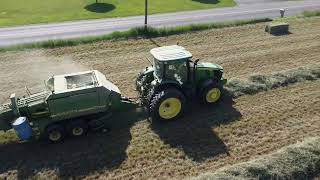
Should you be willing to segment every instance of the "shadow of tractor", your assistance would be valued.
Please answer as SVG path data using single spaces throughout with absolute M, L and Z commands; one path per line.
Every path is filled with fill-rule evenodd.
M 169 122 L 153 122 L 151 126 L 153 130 L 157 133 L 164 142 L 168 144 L 172 147 L 181 148 L 187 156 L 195 161 L 202 161 L 208 158 L 216 156 L 224 153 L 228 154 L 228 150 L 225 144 L 220 138 L 213 130 L 214 126 L 231 122 L 237 120 L 241 117 L 241 113 L 234 108 L 233 107 L 234 102 L 231 97 L 232 96 L 227 95 L 220 103 L 214 106 L 208 107 L 202 107 L 200 106 L 192 107 L 186 115 L 185 117 L 177 121 Z
M 191 1 L 198 2 L 204 4 L 216 4 L 220 3 L 220 0 L 193 0 Z
M 0 145 L 0 174 L 6 173 L 10 171 L 17 170 L 18 175 L 18 179 L 24 179 L 33 178 L 36 173 L 47 169 L 50 170 L 56 170 L 59 179 L 76 179 L 101 169 L 111 169 L 116 168 L 127 158 L 126 151 L 127 148 L 131 139 L 130 129 L 134 122 L 147 118 L 144 116 L 146 112 L 131 111 L 133 112 L 123 113 L 113 118 L 112 126 L 109 131 L 105 133 L 103 132 L 89 133 L 87 136 L 79 138 L 70 138 L 59 144 L 49 144 L 44 141 L 34 141 L 22 143 L 8 144 Z M 47 177 L 49 179 L 53 178 Z
M 147 114 L 144 108 L 140 108 L 130 112 L 122 113 L 115 115 L 109 124 L 110 131 L 106 132 L 89 133 L 87 136 L 81 138 L 67 139 L 62 143 L 56 144 L 49 144 L 43 141 L 33 141 L 22 143 L 18 143 L 4 144 L 0 145 L 0 174 L 8 173 L 11 171 L 17 171 L 18 179 L 24 179 L 33 178 L 39 172 L 46 170 L 56 170 L 59 179 L 77 179 L 100 170 L 117 169 L 127 157 L 126 151 L 131 139 L 130 128 L 137 122 L 147 118 Z M 196 107 L 192 107 L 183 119 L 176 121 L 166 123 L 158 122 L 153 122 L 150 126 L 159 136 L 163 142 L 173 147 L 181 148 L 188 157 L 196 161 L 201 161 L 224 153 L 228 154 L 228 150 L 225 144 L 213 130 L 214 126 L 231 122 L 240 118 L 241 114 L 232 106 L 233 102 L 230 96 L 226 96 L 220 103 L 214 107 L 200 107 L 195 103 Z
M 88 5 L 83 8 L 86 9 L 88 11 L 98 13 L 106 13 L 111 11 L 115 9 L 116 8 L 113 4 L 105 3 L 95 3 Z

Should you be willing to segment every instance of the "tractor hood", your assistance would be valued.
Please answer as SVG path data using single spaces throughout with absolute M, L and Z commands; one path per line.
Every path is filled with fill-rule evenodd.
M 197 68 L 206 69 L 218 70 L 222 70 L 223 72 L 223 68 L 219 65 L 211 63 L 210 63 L 204 62 L 206 63 L 199 63 L 197 64 Z

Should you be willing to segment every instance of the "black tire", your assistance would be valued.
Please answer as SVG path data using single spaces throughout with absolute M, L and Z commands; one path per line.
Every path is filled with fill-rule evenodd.
M 46 128 L 45 133 L 45 137 L 49 142 L 53 143 L 57 143 L 63 141 L 64 137 L 65 139 L 66 133 L 65 129 L 62 124 L 54 124 L 56 125 L 51 125 Z
M 149 114 L 152 119 L 153 120 L 168 121 L 172 121 L 177 119 L 183 115 L 185 111 L 186 107 L 186 99 L 183 93 L 176 89 L 170 88 L 172 89 L 169 89 L 163 90 L 155 94 L 152 99 L 149 108 Z M 166 118 L 163 114 L 164 111 L 164 114 L 166 110 L 169 110 L 173 108 L 170 104 L 170 99 L 169 98 L 173 98 L 174 102 L 174 103 L 178 103 L 178 106 L 175 107 L 179 107 L 179 103 L 180 105 L 180 110 L 178 113 L 179 108 L 176 108 L 176 111 L 173 111 L 170 116 L 169 114 Z M 159 111 L 160 106 L 161 106 L 163 110 L 163 105 L 164 107 L 169 109 L 164 109 L 160 115 L 160 109 Z M 168 103 L 164 101 L 167 100 L 169 99 L 169 100 L 169 104 L 161 104 L 164 103 Z
M 87 134 L 89 127 L 87 122 L 82 120 L 74 120 L 76 121 L 71 121 L 68 125 L 68 126 L 67 130 L 69 135 L 73 137 L 77 137 L 82 136 L 86 134 Z
M 223 90 L 222 86 L 216 83 L 210 83 L 206 85 L 205 85 L 200 92 L 199 99 L 200 97 L 200 102 L 205 105 L 209 105 L 216 104 L 220 101 L 222 96 Z M 211 96 L 209 94 L 210 92 L 217 95 L 216 96 L 216 97 L 209 97 Z M 210 101 L 210 98 L 212 99 Z M 215 92 L 212 92 L 213 91 Z
M 152 103 L 151 102 L 153 98 L 155 95 L 155 87 L 153 86 L 151 86 L 147 92 L 146 100 L 146 104 L 148 105 Z

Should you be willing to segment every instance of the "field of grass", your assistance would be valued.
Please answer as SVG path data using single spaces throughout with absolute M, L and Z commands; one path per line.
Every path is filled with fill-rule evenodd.
M 44 79 L 53 74 L 96 69 L 103 73 L 121 89 L 123 96 L 136 97 L 134 82 L 136 75 L 150 63 L 144 58 L 149 56 L 150 49 L 162 45 L 180 44 L 188 49 L 203 62 L 217 63 L 224 67 L 225 77 L 231 82 L 227 87 L 236 99 L 226 95 L 218 106 L 203 108 L 195 104 L 190 110 L 188 115 L 177 121 L 169 123 L 150 123 L 147 119 L 145 111 L 140 109 L 115 116 L 107 132 L 93 132 L 84 137 L 76 139 L 68 139 L 61 144 L 51 145 L 41 141 L 19 142 L 14 138 L 13 132 L 0 132 L 0 178 L 23 179 L 52 179 L 56 178 L 65 179 L 167 179 L 171 178 L 180 179 L 197 176 L 203 173 L 215 171 L 220 168 L 244 162 L 275 152 L 284 147 L 310 137 L 318 136 L 320 132 L 320 82 L 319 78 L 320 56 L 320 17 L 288 19 L 291 34 L 276 37 L 263 31 L 267 22 L 242 26 L 208 30 L 156 38 L 141 38 L 125 40 L 107 41 L 48 49 L 38 49 L 19 51 L 0 52 L 0 78 L 7 81 L 0 81 L 0 103 L 7 101 L 10 93 L 15 92 L 19 95 L 24 94 L 24 86 L 28 85 L 33 92 L 42 87 Z
M 99 4 L 95 4 L 95 0 L 46 0 L 48 1 L 40 0 L 30 0 L 26 1 L 18 0 L 1 0 L 0 13 L 0 26 L 20 25 L 22 24 L 41 23 L 54 22 L 87 19 L 110 17 L 117 17 L 139 15 L 144 14 L 144 0 L 99 0 Z M 199 9 L 216 8 L 236 5 L 233 0 L 158 0 L 149 0 L 149 10 L 150 14 L 158 13 L 182 11 Z

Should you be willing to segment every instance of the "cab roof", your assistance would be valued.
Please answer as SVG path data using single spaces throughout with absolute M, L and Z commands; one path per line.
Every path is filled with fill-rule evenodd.
M 171 45 L 173 46 L 166 46 L 155 48 L 153 48 L 150 52 L 154 58 L 160 61 L 167 61 L 183 59 L 187 59 L 192 58 L 192 54 L 183 47 L 181 46 L 175 45 Z

